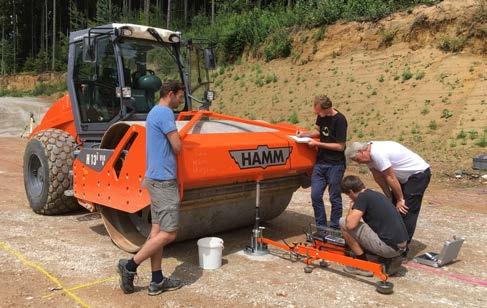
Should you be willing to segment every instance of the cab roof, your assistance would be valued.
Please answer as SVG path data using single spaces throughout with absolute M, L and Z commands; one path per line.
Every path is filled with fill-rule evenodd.
M 102 25 L 87 29 L 71 32 L 70 37 L 70 43 L 79 41 L 83 40 L 83 38 L 88 36 L 90 30 L 92 35 L 97 35 L 105 33 L 110 33 L 111 31 L 118 30 L 119 35 L 130 38 L 157 41 L 147 30 L 150 28 L 154 29 L 157 32 L 164 42 L 169 43 L 179 43 L 180 39 L 181 33 L 165 29 L 140 25 L 124 23 L 112 23 L 108 24 Z

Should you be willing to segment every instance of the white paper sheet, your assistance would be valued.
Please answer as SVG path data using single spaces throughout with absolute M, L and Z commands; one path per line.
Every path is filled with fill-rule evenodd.
M 289 135 L 289 137 L 298 143 L 308 143 L 312 140 L 311 139 L 310 137 L 298 137 L 294 135 Z

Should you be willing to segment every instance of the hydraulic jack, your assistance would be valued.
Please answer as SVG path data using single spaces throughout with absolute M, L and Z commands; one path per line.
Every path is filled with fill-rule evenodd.
M 305 273 L 311 273 L 314 268 L 313 264 L 318 261 L 321 267 L 325 267 L 329 266 L 329 262 L 334 262 L 345 266 L 349 266 L 373 273 L 379 280 L 376 284 L 376 291 L 383 294 L 391 294 L 393 291 L 393 284 L 389 281 L 383 264 L 359 259 L 353 257 L 353 253 L 346 244 L 339 231 L 328 228 L 317 228 L 317 232 L 313 232 L 313 225 L 309 226 L 306 232 L 306 241 L 289 244 L 283 240 L 282 243 L 263 237 L 263 231 L 265 228 L 260 226 L 259 210 L 260 202 L 260 183 L 257 181 L 256 194 L 256 222 L 252 231 L 251 240 L 251 245 L 245 249 L 247 254 L 259 256 L 269 253 L 268 247 L 271 246 L 289 252 L 291 261 L 302 260 L 305 264 L 304 269 Z

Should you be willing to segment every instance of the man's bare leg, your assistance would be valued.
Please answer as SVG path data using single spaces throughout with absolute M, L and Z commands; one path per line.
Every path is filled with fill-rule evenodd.
M 160 255 L 159 262 L 159 269 L 162 256 L 162 251 L 163 247 L 175 240 L 178 231 L 171 232 L 159 231 L 153 238 L 152 235 L 139 251 L 133 258 L 136 264 L 141 264 L 145 260 L 151 257 L 156 254 Z
M 149 258 L 151 258 L 151 270 L 152 272 L 156 271 L 161 270 L 162 257 L 163 253 L 163 247 L 153 255 Z M 150 238 L 156 237 L 160 231 L 160 227 L 159 224 L 152 224 L 150 236 Z
M 354 253 L 360 259 L 365 259 L 363 255 L 365 253 L 357 241 L 343 228 L 341 228 L 342 234 L 346 242 L 351 249 Z M 374 275 L 370 272 L 364 271 L 365 270 L 357 269 L 352 267 L 346 266 L 344 269 L 344 271 L 351 274 L 360 275 L 368 277 L 370 277 Z
M 358 256 L 363 254 L 364 252 L 360 245 L 359 244 L 346 230 L 342 228 L 342 230 L 341 228 L 342 234 L 346 242 L 354 253 L 354 254 Z

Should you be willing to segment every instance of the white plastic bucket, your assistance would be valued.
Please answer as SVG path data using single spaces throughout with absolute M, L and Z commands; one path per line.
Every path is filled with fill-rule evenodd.
M 202 238 L 197 241 L 199 257 L 199 266 L 204 269 L 216 269 L 221 267 L 222 261 L 222 252 L 224 247 L 223 244 L 224 243 L 222 239 L 215 237 L 205 237 L 207 238 Z

